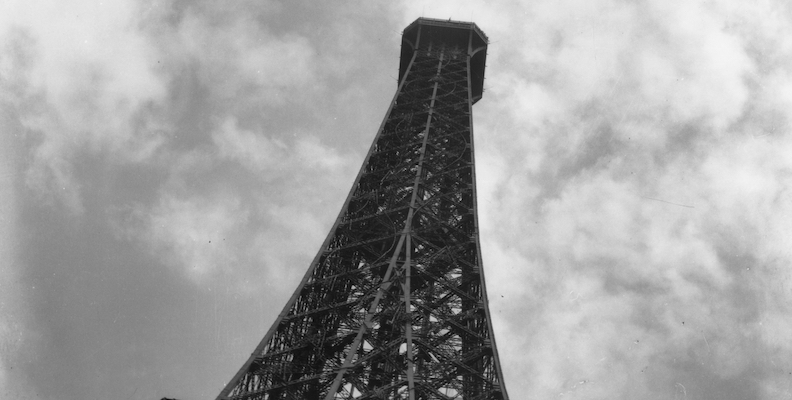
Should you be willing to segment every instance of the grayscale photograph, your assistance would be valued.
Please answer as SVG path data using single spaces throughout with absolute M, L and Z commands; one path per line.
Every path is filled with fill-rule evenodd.
M 792 3 L 782 0 L 586 0 L 333 2 L 256 0 L 9 0 L 0 2 L 0 399 L 39 400 L 397 400 L 792 400 Z

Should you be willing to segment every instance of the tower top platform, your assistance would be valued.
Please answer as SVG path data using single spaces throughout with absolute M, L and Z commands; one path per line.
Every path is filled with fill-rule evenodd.
M 402 40 L 399 79 L 400 83 L 409 66 L 413 53 L 418 50 L 426 50 L 439 47 L 456 48 L 467 54 L 470 59 L 470 80 L 472 99 L 474 103 L 482 97 L 488 38 L 478 27 L 476 23 L 425 18 L 419 18 L 403 30 Z

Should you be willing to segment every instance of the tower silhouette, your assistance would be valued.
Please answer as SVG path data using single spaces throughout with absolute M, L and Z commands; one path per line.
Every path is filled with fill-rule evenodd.
M 478 238 L 471 106 L 482 97 L 487 38 L 475 24 L 420 18 L 403 31 L 398 90 L 339 215 L 322 246 L 297 289 L 257 348 L 220 394 L 217 399 L 507 399 L 489 313 Z

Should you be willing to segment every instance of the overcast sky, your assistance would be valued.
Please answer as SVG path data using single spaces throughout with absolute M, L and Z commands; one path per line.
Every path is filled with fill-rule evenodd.
M 787 1 L 595 0 L 348 2 L 287 1 L 4 0 L 0 4 L 0 396 L 5 399 L 213 399 L 241 366 L 286 302 L 329 230 L 395 91 L 401 30 L 419 16 L 475 22 L 490 38 L 484 97 L 474 108 L 481 241 L 490 305 L 507 387 L 512 399 L 648 399 L 731 400 L 792 398 L 792 6 Z

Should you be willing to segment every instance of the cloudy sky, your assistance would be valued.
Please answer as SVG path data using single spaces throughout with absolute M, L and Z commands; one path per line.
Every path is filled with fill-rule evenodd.
M 212 399 L 245 361 L 288 298 L 332 224 L 395 91 L 401 30 L 419 16 L 475 21 L 491 39 L 483 100 L 474 107 L 481 234 L 490 304 L 507 386 L 512 399 L 792 399 L 792 52 L 792 7 L 787 1 L 585 0 L 380 2 L 117 0 L 0 1 L 0 397 L 11 399 Z

